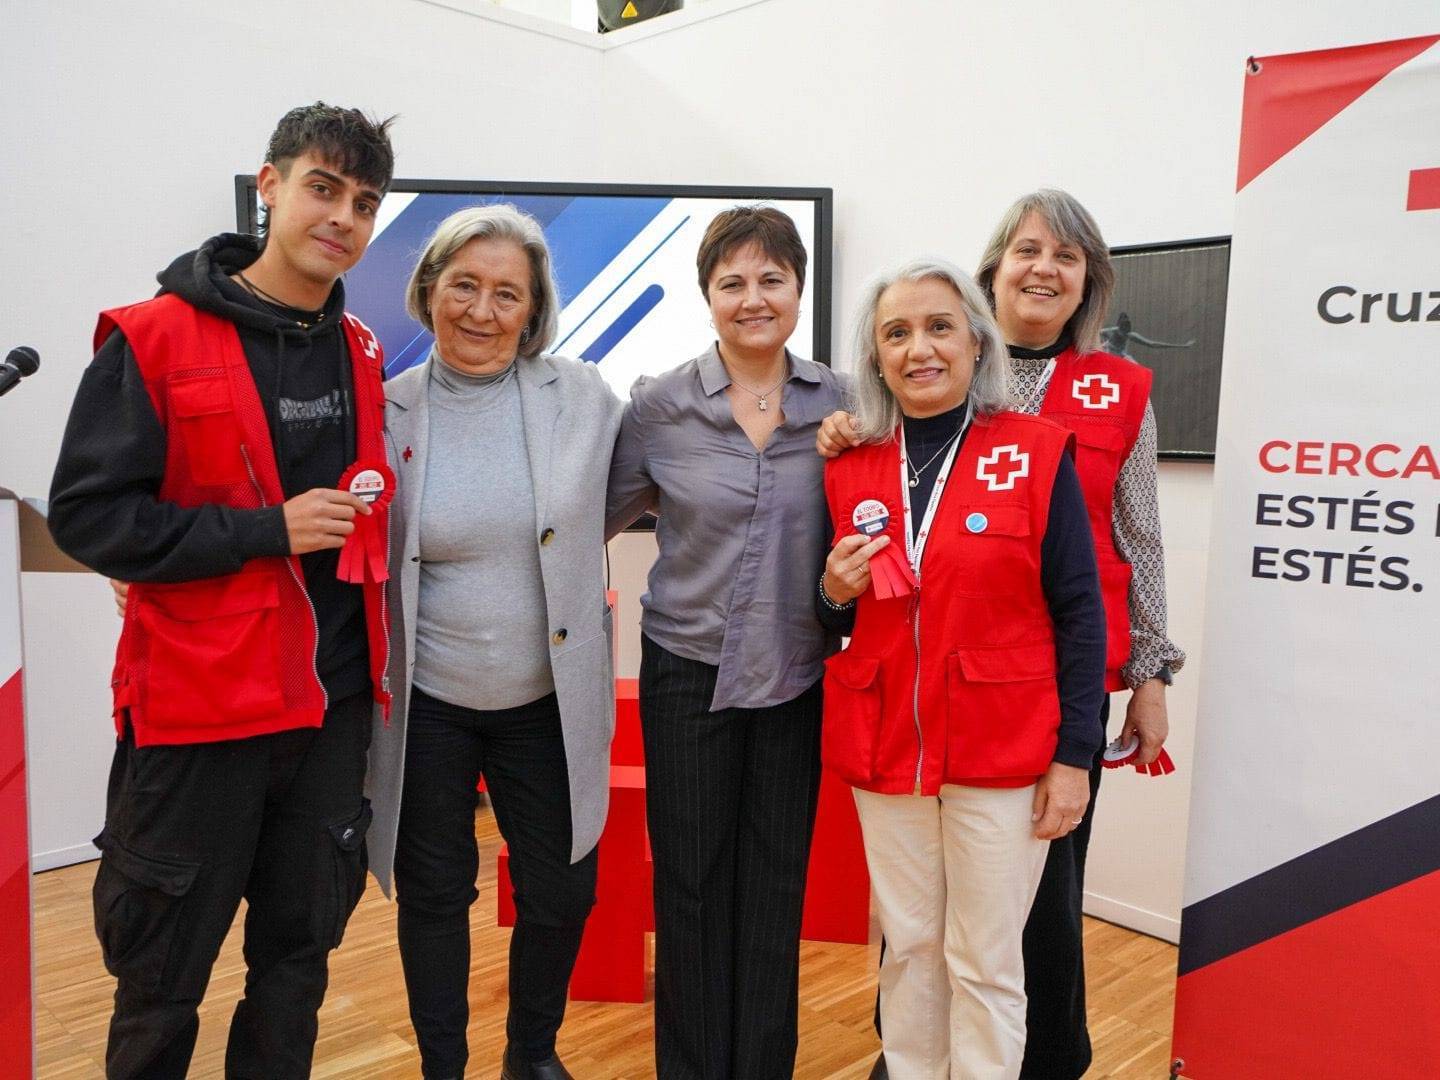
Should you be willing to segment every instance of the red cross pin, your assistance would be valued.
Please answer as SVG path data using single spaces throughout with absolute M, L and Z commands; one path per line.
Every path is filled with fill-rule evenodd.
M 1013 490 L 1017 480 L 1029 474 L 1029 453 L 1020 452 L 1017 445 L 1011 444 L 995 448 L 990 454 L 980 458 L 977 467 L 977 479 L 985 481 L 989 491 Z
M 405 462 L 409 461 L 413 455 L 413 452 L 411 447 L 407 445 L 402 453 L 402 457 Z
M 1072 395 L 1087 409 L 1104 409 L 1120 400 L 1120 387 L 1102 373 L 1092 373 L 1081 379 L 1074 380 L 1072 387 Z

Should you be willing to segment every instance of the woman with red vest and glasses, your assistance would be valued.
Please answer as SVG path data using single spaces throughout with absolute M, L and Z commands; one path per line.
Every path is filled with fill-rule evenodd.
M 1018 1077 L 1027 1033 L 1021 934 L 1044 867 L 1049 841 L 1069 835 L 1083 822 L 1089 797 L 1088 771 L 1101 745 L 1105 621 L 1088 521 L 1068 431 L 1046 420 L 1006 412 L 1008 361 L 1003 339 L 981 290 L 958 268 L 939 261 L 917 261 L 876 279 L 863 296 L 856 334 L 855 431 L 860 446 L 827 466 L 826 494 L 837 538 L 820 582 L 817 606 L 830 629 L 851 634 L 850 647 L 827 662 L 822 753 L 826 764 L 854 787 L 886 951 L 880 977 L 885 1063 L 895 1078 Z
M 1120 739 L 1139 738 L 1139 763 L 1155 761 L 1169 732 L 1164 690 L 1186 655 L 1168 639 L 1164 557 L 1157 497 L 1156 426 L 1149 400 L 1150 372 L 1136 363 L 1100 351 L 1100 333 L 1115 285 L 1109 251 L 1093 218 L 1074 197 L 1062 191 L 1041 190 L 1019 198 L 1004 214 L 985 249 L 976 278 L 990 297 L 1010 353 L 1009 393 L 1018 411 L 1050 417 L 1076 433 L 1076 465 L 1089 509 L 1107 617 L 1106 689 L 1132 691 Z M 1027 1046 L 1022 1075 L 1029 1080 L 1076 1080 L 1091 1064 L 1084 989 L 1081 909 L 1091 816 L 1062 843 L 1053 844 L 1025 934 L 1026 978 L 1030 1030 L 1040 1034 Z M 822 453 L 833 454 L 854 442 L 846 416 L 836 413 L 824 423 L 818 442 Z M 1090 774 L 1092 812 L 1102 770 L 1097 760 Z M 1101 700 L 1099 727 L 1108 725 L 1109 696 Z

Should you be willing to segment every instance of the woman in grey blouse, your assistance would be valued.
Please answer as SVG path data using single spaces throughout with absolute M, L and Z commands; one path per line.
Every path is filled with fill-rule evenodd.
M 830 538 L 822 483 L 823 463 L 813 450 L 817 423 L 842 402 L 842 385 L 828 367 L 792 355 L 785 346 L 797 323 L 807 255 L 791 219 L 771 207 L 740 207 L 720 214 L 706 231 L 697 256 L 699 283 L 710 307 L 717 340 L 705 353 L 657 377 L 636 381 L 611 470 L 607 530 L 614 532 L 647 508 L 656 511 L 659 553 L 643 597 L 640 703 L 647 769 L 647 809 L 653 859 L 656 926 L 656 1055 L 659 1080 L 790 1077 L 796 1052 L 798 945 L 806 870 L 819 781 L 820 677 L 830 644 L 814 613 L 814 593 Z
M 518 918 L 511 939 L 505 1080 L 562 1080 L 570 1075 L 553 1053 L 570 977 L 596 887 L 596 848 L 608 803 L 608 751 L 614 712 L 611 630 L 603 583 L 604 489 L 622 406 L 592 365 L 544 354 L 555 333 L 559 303 L 539 223 L 508 205 L 463 209 L 440 224 L 415 269 L 407 295 L 408 311 L 436 336 L 430 358 L 387 383 L 387 435 L 399 485 L 391 521 L 392 718 L 374 731 L 368 784 L 375 815 L 369 842 L 372 869 L 386 894 L 397 893 L 399 945 L 425 1077 L 461 1077 L 466 1066 L 470 951 L 468 909 L 476 897 L 475 786 L 482 772 L 509 855 Z

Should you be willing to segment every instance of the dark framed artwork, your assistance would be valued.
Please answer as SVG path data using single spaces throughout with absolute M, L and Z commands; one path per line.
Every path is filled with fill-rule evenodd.
M 1113 248 L 1112 256 L 1116 277 L 1115 295 L 1102 332 L 1101 349 L 1136 361 L 1153 371 L 1152 402 L 1156 418 L 1161 459 L 1214 459 L 1231 240 L 1226 237 Z

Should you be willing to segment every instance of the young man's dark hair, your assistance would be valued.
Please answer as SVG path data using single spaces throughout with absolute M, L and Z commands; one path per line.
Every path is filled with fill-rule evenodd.
M 339 572 L 340 550 L 362 521 L 383 536 L 386 517 L 340 486 L 343 475 L 384 462 L 382 356 L 373 334 L 344 310 L 343 274 L 365 254 L 394 161 L 386 128 L 357 112 L 319 104 L 291 111 L 281 122 L 256 182 L 267 211 L 268 237 L 217 235 L 161 271 L 158 297 L 100 314 L 94 355 L 78 389 L 52 482 L 50 527 L 60 547 L 103 575 L 131 583 L 111 682 L 117 740 L 94 890 L 97 932 L 107 968 L 118 980 L 106 1059 L 108 1077 L 183 1078 L 188 1071 L 210 969 L 244 897 L 246 984 L 231 1024 L 225 1074 L 281 1080 L 308 1077 L 329 961 L 364 885 L 368 805 L 362 793 L 373 712 L 389 709 L 384 585 Z
M 313 152 L 340 172 L 375 189 L 382 195 L 386 193 L 393 178 L 393 152 L 389 139 L 389 129 L 397 117 L 378 121 L 357 109 L 332 106 L 318 100 L 315 104 L 293 108 L 282 117 L 271 136 L 264 157 L 287 177 L 295 159 L 308 152 Z M 260 220 L 260 234 L 265 234 L 267 213 Z

